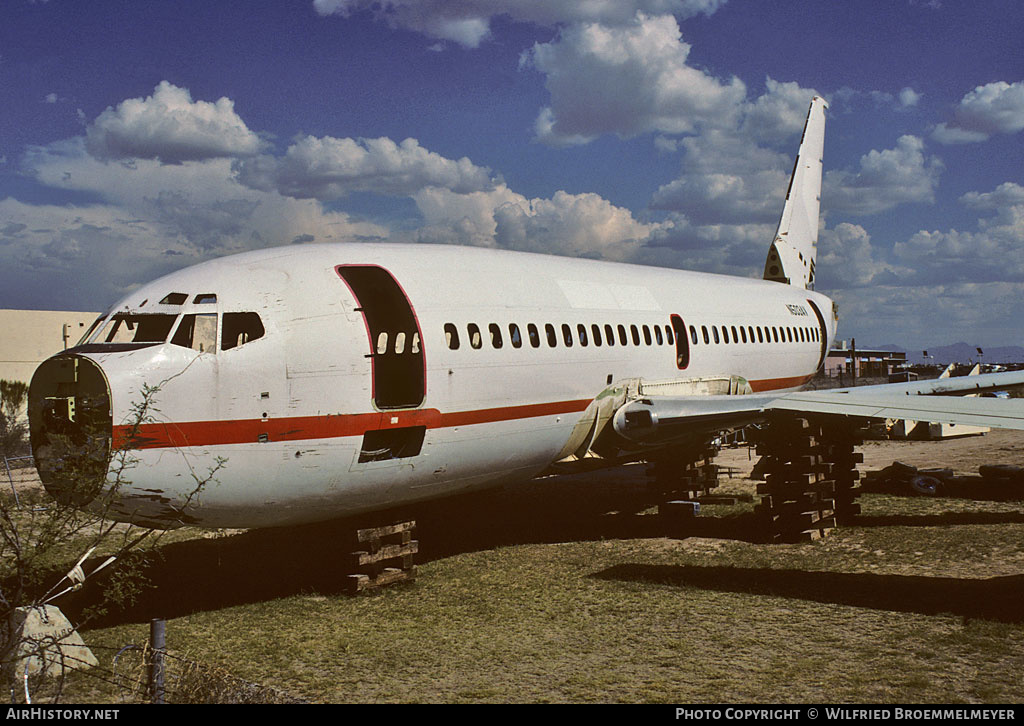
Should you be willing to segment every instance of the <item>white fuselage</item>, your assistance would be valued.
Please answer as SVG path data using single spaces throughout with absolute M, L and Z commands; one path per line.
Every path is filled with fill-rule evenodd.
M 135 291 L 112 310 L 178 316 L 167 341 L 142 347 L 87 345 L 76 353 L 100 366 L 109 388 L 115 444 L 138 422 L 139 432 L 129 454 L 137 459 L 121 492 L 120 517 L 168 524 L 220 456 L 226 462 L 186 508 L 184 521 L 210 527 L 276 526 L 332 518 L 532 477 L 563 456 L 583 413 L 603 391 L 632 382 L 724 377 L 745 378 L 754 391 L 798 388 L 815 373 L 836 332 L 833 304 L 826 296 L 781 283 L 621 264 L 483 249 L 422 245 L 351 244 L 292 246 L 226 257 L 168 275 Z M 187 348 L 175 332 L 191 314 L 218 321 L 218 350 Z M 249 319 L 241 314 L 258 315 L 264 331 L 226 350 L 222 331 Z M 385 321 L 402 319 L 401 297 L 411 306 L 413 328 L 381 337 L 369 309 L 378 306 Z M 381 302 L 377 275 L 388 273 L 401 293 Z M 144 384 L 155 388 L 145 420 L 135 422 Z M 197 302 L 197 295 L 216 295 L 216 302 Z M 176 292 L 186 301 L 160 304 Z M 686 346 L 671 340 L 684 330 Z

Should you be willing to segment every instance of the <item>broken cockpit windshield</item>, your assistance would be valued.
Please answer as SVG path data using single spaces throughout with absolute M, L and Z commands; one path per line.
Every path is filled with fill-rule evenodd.
M 92 344 L 157 343 L 163 343 L 168 337 L 177 318 L 175 314 L 143 313 L 115 313 L 103 324 L 96 327 L 86 342 Z
M 220 343 L 220 351 L 233 349 L 264 336 L 265 330 L 259 315 L 253 312 L 236 312 L 224 313 L 220 321 L 216 312 L 182 314 L 176 328 L 175 323 L 179 318 L 177 314 L 155 313 L 134 313 L 125 311 L 97 319 L 78 345 L 102 346 L 125 345 L 131 346 L 160 344 L 168 341 L 172 344 L 206 353 L 212 353 L 218 351 L 218 338 Z M 201 299 L 198 303 L 209 302 Z

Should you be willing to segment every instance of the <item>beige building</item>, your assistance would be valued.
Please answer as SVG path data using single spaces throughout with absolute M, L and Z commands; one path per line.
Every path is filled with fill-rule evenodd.
M 99 314 L 95 312 L 20 310 L 0 309 L 0 379 L 29 382 L 36 367 L 44 360 L 55 353 L 75 345 Z

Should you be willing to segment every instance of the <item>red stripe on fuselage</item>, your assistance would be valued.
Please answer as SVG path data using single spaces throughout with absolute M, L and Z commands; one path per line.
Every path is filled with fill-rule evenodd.
M 792 388 L 798 387 L 806 383 L 812 379 L 816 374 L 812 373 L 807 375 L 793 377 L 772 379 L 756 380 L 749 381 L 752 391 L 756 393 L 760 392 Z
M 283 418 L 143 424 L 133 433 L 132 426 L 114 426 L 114 448 L 133 448 L 138 449 L 255 443 L 264 435 L 268 441 L 296 441 L 360 436 L 369 431 L 393 428 L 423 426 L 429 429 L 453 427 L 580 412 L 588 406 L 590 400 L 578 400 L 445 413 L 432 409 L 403 410 L 399 411 Z
M 257 443 L 264 435 L 268 441 L 298 441 L 360 436 L 368 431 L 404 427 L 423 426 L 429 429 L 448 428 L 581 412 L 590 404 L 588 399 L 442 413 L 436 409 L 421 409 L 352 414 L 333 414 L 301 417 L 143 424 L 133 433 L 131 426 L 114 426 L 113 447 L 140 449 Z M 811 379 L 811 375 L 750 381 L 752 391 L 759 392 L 797 387 Z

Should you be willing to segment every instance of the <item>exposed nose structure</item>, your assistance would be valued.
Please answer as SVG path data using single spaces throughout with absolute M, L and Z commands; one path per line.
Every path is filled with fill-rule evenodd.
M 112 416 L 110 390 L 106 377 L 99 365 L 88 357 L 75 354 L 60 354 L 49 359 L 39 366 L 32 378 L 29 394 L 29 416 L 31 444 L 40 478 L 46 488 L 55 498 L 81 506 L 90 502 L 99 494 L 105 483 L 111 454 Z

